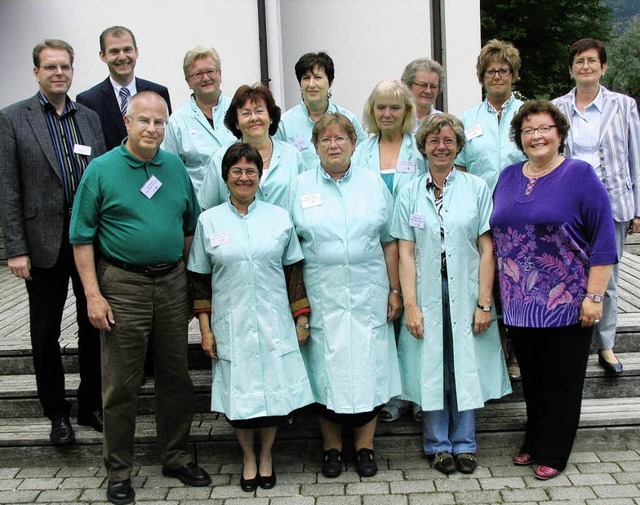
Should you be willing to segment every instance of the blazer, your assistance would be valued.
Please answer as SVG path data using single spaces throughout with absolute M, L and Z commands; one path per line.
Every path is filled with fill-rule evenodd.
M 76 101 L 81 104 L 95 111 L 99 116 L 106 143 L 107 150 L 110 150 L 120 145 L 122 141 L 127 135 L 126 129 L 123 118 L 120 111 L 120 106 L 114 92 L 109 77 L 92 88 L 77 95 Z M 146 91 L 153 91 L 161 95 L 166 100 L 170 115 L 172 111 L 168 89 L 164 86 L 143 79 L 135 78 L 137 92 Z
M 69 216 L 65 214 L 64 191 L 61 171 L 47 124 L 38 96 L 11 105 L 0 111 L 0 198 L 0 208 L 7 257 L 29 255 L 33 267 L 50 268 L 55 264 L 61 248 L 64 230 Z M 88 161 L 105 153 L 105 145 L 98 115 L 90 109 L 77 104 L 75 117 L 83 144 L 91 147 L 91 154 L 86 157 Z
M 640 177 L 640 121 L 635 100 L 625 95 L 611 91 L 602 86 L 603 100 L 601 127 L 598 147 L 600 166 L 595 168 L 609 195 L 614 221 L 619 222 L 629 221 L 640 214 L 640 188 L 638 184 Z M 575 94 L 575 88 L 567 94 L 552 101 L 571 123 L 573 118 L 572 104 Z M 573 150 L 573 136 L 570 128 L 565 144 L 565 155 L 570 158 Z

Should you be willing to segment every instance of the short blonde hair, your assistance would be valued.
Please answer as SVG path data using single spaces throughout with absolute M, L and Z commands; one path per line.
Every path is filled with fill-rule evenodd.
M 413 131 L 415 124 L 415 106 L 411 92 L 405 84 L 398 80 L 392 79 L 379 82 L 374 88 L 365 105 L 364 110 L 364 119 L 369 131 L 374 134 L 380 134 L 380 129 L 375 119 L 375 115 L 374 111 L 376 103 L 388 99 L 400 102 L 405 108 L 405 116 L 402 127 L 402 133 L 409 133 Z
M 195 61 L 201 58 L 208 57 L 212 58 L 218 70 L 221 70 L 221 61 L 219 55 L 215 49 L 211 47 L 197 46 L 185 53 L 185 56 L 183 62 L 183 71 L 186 79 L 189 76 L 191 67 Z
M 317 149 L 319 139 L 323 132 L 332 126 L 336 126 L 340 128 L 344 131 L 354 144 L 357 142 L 357 135 L 353 124 L 345 115 L 338 113 L 325 113 L 315 124 L 312 131 L 312 143 Z

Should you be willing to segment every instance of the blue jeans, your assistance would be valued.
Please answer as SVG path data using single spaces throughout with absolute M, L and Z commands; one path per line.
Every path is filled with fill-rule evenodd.
M 449 293 L 447 279 L 443 277 L 442 284 L 443 314 L 443 350 L 444 374 L 443 411 L 423 411 L 423 446 L 425 454 L 430 455 L 445 451 L 455 455 L 463 453 L 475 453 L 477 449 L 475 433 L 475 410 L 458 411 L 455 387 L 455 372 L 453 368 L 453 339 L 449 306 Z

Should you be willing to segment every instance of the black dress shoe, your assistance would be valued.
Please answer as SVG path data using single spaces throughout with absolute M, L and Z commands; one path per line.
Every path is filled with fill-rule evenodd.
M 255 477 L 251 479 L 244 479 L 244 468 L 243 466 L 241 475 L 240 484 L 242 491 L 247 492 L 252 492 L 256 490 L 259 484 L 259 479 L 260 477 L 258 471 Z
M 96 431 L 102 433 L 103 431 L 103 415 L 101 410 L 97 410 L 84 415 L 79 415 L 77 421 L 79 425 L 92 427 Z
M 186 485 L 198 487 L 206 486 L 211 484 L 211 479 L 208 473 L 202 468 L 197 465 L 193 462 L 190 462 L 183 466 L 172 470 L 162 470 L 163 475 L 169 477 L 177 478 Z
M 598 363 L 602 366 L 606 373 L 616 375 L 621 374 L 623 370 L 623 366 L 620 362 L 616 356 L 616 363 L 611 363 L 605 360 L 602 354 L 602 350 L 598 350 Z
M 68 417 L 63 417 L 52 420 L 52 427 L 50 435 L 50 440 L 53 445 L 71 445 L 75 443 L 75 436 Z
M 323 451 L 322 473 L 325 477 L 330 478 L 336 478 L 341 474 L 342 470 L 342 460 L 340 452 L 336 448 Z
M 258 473 L 258 485 L 263 489 L 272 489 L 276 484 L 276 474 L 275 469 L 272 464 L 272 472 L 270 476 L 263 476 Z
M 359 475 L 363 477 L 370 477 L 375 476 L 378 470 L 374 455 L 373 449 L 363 448 L 358 450 L 356 454 L 356 470 Z
M 124 505 L 133 502 L 135 498 L 135 492 L 131 486 L 131 482 L 130 478 L 125 480 L 117 481 L 109 481 L 107 489 L 107 499 L 112 503 L 118 505 Z

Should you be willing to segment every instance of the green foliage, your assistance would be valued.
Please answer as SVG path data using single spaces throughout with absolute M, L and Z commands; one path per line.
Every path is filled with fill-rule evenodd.
M 638 103 L 640 96 L 640 15 L 637 15 L 630 20 L 626 26 L 626 30 L 617 38 L 608 44 L 607 49 L 608 60 L 607 65 L 607 69 L 603 81 L 605 85 L 613 90 L 626 94 L 635 98 Z
M 636 14 L 640 13 L 640 0 L 604 0 L 604 3 L 611 9 L 612 13 L 613 25 L 614 33 L 619 34 L 625 30 L 628 23 Z
M 572 86 L 568 68 L 568 50 L 571 44 L 580 38 L 591 37 L 606 41 L 610 40 L 610 9 L 600 0 L 481 0 L 481 12 L 482 44 L 495 38 L 513 43 L 520 51 L 522 66 L 520 73 L 520 81 L 514 86 L 525 98 L 554 98 L 566 93 Z

